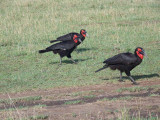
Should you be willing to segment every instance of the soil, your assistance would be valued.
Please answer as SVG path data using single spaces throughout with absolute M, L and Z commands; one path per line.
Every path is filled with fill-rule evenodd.
M 17 93 L 0 94 L 0 99 L 7 99 L 4 102 L 0 101 L 0 118 L 5 120 L 6 119 L 11 118 L 16 120 L 24 118 L 31 119 L 57 120 L 96 120 L 121 119 L 138 117 L 148 118 L 152 117 L 156 118 L 160 118 L 160 78 L 154 78 L 153 80 L 149 79 L 144 81 L 139 81 L 137 86 L 133 85 L 129 82 L 120 82 L 115 84 L 111 83 L 107 83 L 98 85 L 94 85 L 77 87 L 69 87 L 57 88 L 45 90 L 29 91 Z M 28 100 L 24 98 L 28 97 L 36 97 L 41 95 L 40 99 L 34 100 Z M 137 90 L 131 90 L 130 88 L 134 88 L 137 87 Z M 122 88 L 129 88 L 127 89 L 122 91 Z M 37 118 L 33 118 L 32 116 L 37 116 Z M 21 100 L 16 99 L 21 97 Z M 6 102 L 8 99 L 11 102 Z

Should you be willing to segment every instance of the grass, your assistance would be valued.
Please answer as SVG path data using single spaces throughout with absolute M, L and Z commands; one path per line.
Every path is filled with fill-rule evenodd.
M 158 85 L 154 85 L 150 86 L 142 87 L 138 86 L 126 88 L 120 88 L 116 90 L 118 92 L 122 92 L 126 91 L 133 92 L 139 92 L 145 90 L 147 90 L 151 88 L 155 89 L 155 90 L 160 88 L 160 86 Z
M 72 113 L 72 117 L 76 118 L 77 116 L 77 114 L 76 113 Z
M 48 115 L 36 115 L 38 116 L 34 116 L 27 118 L 23 118 L 20 120 L 47 120 L 48 119 Z M 15 118 L 8 118 L 5 120 L 15 120 Z
M 7 120 L 40 120 L 47 119 L 48 117 L 48 115 L 39 115 L 36 113 L 40 113 L 36 111 L 41 111 L 42 109 L 43 108 L 47 106 L 43 104 L 39 104 L 39 105 L 32 106 L 32 108 L 28 107 L 20 106 L 16 108 L 11 108 L 7 109 L 7 108 L 3 110 L 0 110 L 2 119 Z M 26 115 L 21 113 L 20 111 L 27 111 L 27 113 Z M 32 111 L 33 115 L 32 113 L 32 117 L 28 112 L 31 111 Z M 16 109 L 20 112 L 17 113 L 16 111 L 15 113 Z
M 107 58 L 119 53 L 128 51 L 133 52 L 136 47 L 139 46 L 143 47 L 148 55 L 148 59 L 144 58 L 143 63 L 132 71 L 132 75 L 138 75 L 142 76 L 136 81 L 143 80 L 151 80 L 153 74 L 160 74 L 160 64 L 159 57 L 160 59 L 159 48 L 160 43 L 159 41 L 160 35 L 159 31 L 160 25 L 160 15 L 159 10 L 160 1 L 156 0 L 147 0 L 143 1 L 137 0 L 123 0 L 125 1 L 103 0 L 100 1 L 96 0 L 88 1 L 78 0 L 67 0 L 63 1 L 51 0 L 36 0 L 32 1 L 28 0 L 23 1 L 19 0 L 10 1 L 8 0 L 2 0 L 0 6 L 0 74 L 0 93 L 11 92 L 16 92 L 30 90 L 44 89 L 68 86 L 80 86 L 98 84 L 103 84 L 107 82 L 118 81 L 114 77 L 119 75 L 118 71 L 113 72 L 108 69 L 96 74 L 93 72 L 102 66 L 102 64 L 97 64 Z M 84 43 L 78 47 L 79 53 L 73 52 L 72 57 L 80 62 L 76 65 L 68 63 L 67 58 L 63 58 L 63 65 L 58 68 L 59 56 L 48 53 L 42 55 L 38 54 L 38 50 L 42 49 L 51 45 L 49 42 L 57 37 L 72 31 L 79 32 L 82 28 L 86 29 L 90 37 L 85 39 Z M 106 78 L 110 80 L 104 80 L 100 78 Z M 143 75 L 149 75 L 146 77 Z
M 138 92 L 149 89 L 146 87 L 139 87 L 135 86 L 137 87 L 125 88 L 121 88 L 116 91 L 119 92 L 128 91 L 131 92 Z
M 154 96 L 160 96 L 159 94 L 153 94 L 149 95 L 153 97 Z
M 77 100 L 73 101 L 67 101 L 63 104 L 68 105 L 78 104 L 84 102 L 81 100 Z
M 76 92 L 69 94 L 70 96 L 75 97 L 79 97 L 77 96 L 82 97 L 86 97 L 84 96 L 88 97 L 87 96 L 93 97 L 95 95 L 93 94 L 99 93 L 103 93 L 103 90 L 91 90 L 89 91 L 84 91 Z
M 32 96 L 34 97 L 31 96 L 29 97 L 18 98 L 12 99 L 12 102 L 16 103 L 17 102 L 27 102 L 32 101 L 41 100 L 43 98 L 40 96 Z M 7 104 L 11 103 L 11 100 L 7 99 L 0 99 L 0 103 L 6 103 Z
M 35 116 L 28 118 L 31 120 L 41 120 L 48 119 L 49 116 L 47 115 L 37 115 L 39 116 Z
M 24 106 L 18 106 L 20 107 L 13 108 L 9 108 L 1 109 L 0 112 L 8 112 L 8 113 L 13 111 L 13 112 L 17 110 L 15 109 L 22 110 L 26 110 L 26 111 L 30 108 L 27 106 L 28 107 Z M 40 104 L 38 105 L 32 106 L 33 109 L 38 109 L 45 108 L 47 106 L 44 104 Z
M 125 101 L 133 99 L 135 97 L 129 96 L 124 96 L 126 97 L 113 98 L 104 98 L 99 100 L 102 101 L 112 101 L 123 100 L 127 100 Z
M 83 98 L 88 99 L 92 99 L 96 97 L 96 95 L 86 95 L 88 96 L 83 96 Z
M 149 114 L 147 114 L 147 112 L 145 118 L 142 114 L 144 113 L 140 110 L 137 110 L 133 115 L 131 111 L 130 113 L 130 110 L 125 107 L 120 110 L 116 112 L 119 112 L 121 114 L 117 116 L 119 117 L 115 120 L 159 120 L 158 115 L 154 114 L 155 113 Z

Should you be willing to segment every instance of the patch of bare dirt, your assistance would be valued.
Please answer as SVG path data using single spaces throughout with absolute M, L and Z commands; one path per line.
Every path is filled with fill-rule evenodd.
M 10 93 L 9 96 L 12 98 L 19 98 L 29 96 L 40 96 L 43 98 L 39 100 L 25 101 L 26 100 L 15 102 L 13 100 L 13 104 L 5 102 L 0 103 L 0 118 L 29 118 L 30 116 L 34 116 L 45 115 L 49 117 L 45 119 L 56 120 L 54 119 L 63 120 L 61 119 L 70 120 L 78 120 L 83 119 L 81 120 L 109 119 L 113 119 L 120 118 L 124 117 L 124 113 L 129 115 L 131 117 L 135 117 L 140 116 L 145 118 L 154 117 L 160 117 L 160 79 L 156 78 L 151 80 L 145 81 L 141 81 L 137 87 L 147 88 L 148 89 L 143 89 L 139 91 L 129 91 L 129 89 L 125 91 L 120 92 L 116 91 L 121 88 L 129 88 L 136 87 L 129 82 L 127 82 L 116 84 L 109 83 L 98 85 L 85 86 L 79 87 L 73 87 L 59 88 L 47 90 L 28 91 L 21 93 Z M 5 94 L 0 94 L 0 99 L 8 99 L 8 95 Z M 13 109 L 14 107 L 18 109 L 10 111 L 9 109 Z M 39 105 L 39 107 L 35 107 Z

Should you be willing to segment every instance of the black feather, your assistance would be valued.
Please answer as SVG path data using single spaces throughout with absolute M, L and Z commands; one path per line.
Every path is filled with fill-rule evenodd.
M 105 65 L 104 66 L 96 71 L 94 72 L 98 72 L 107 68 L 109 66 Z

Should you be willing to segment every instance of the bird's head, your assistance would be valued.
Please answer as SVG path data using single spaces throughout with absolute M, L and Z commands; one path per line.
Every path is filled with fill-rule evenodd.
M 87 31 L 83 29 L 81 29 L 80 32 L 80 34 L 84 37 L 88 36 Z
M 74 34 L 73 39 L 75 43 L 80 42 L 81 44 L 82 40 L 81 41 L 80 36 L 75 35 Z
M 135 54 L 137 54 L 139 58 L 143 59 L 143 56 L 146 56 L 146 54 L 143 48 L 139 47 L 138 46 L 135 50 Z

